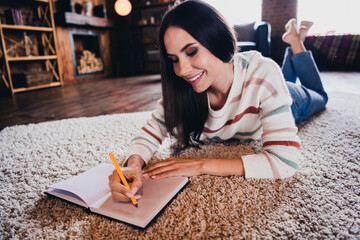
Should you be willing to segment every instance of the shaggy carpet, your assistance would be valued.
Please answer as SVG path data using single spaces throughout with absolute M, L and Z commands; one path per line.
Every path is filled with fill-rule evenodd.
M 205 175 L 190 178 L 191 182 L 163 212 L 148 229 L 142 230 L 90 213 L 79 207 L 48 196 L 43 193 L 50 184 L 72 177 L 103 162 L 109 162 L 108 153 L 112 151 L 119 160 L 124 157 L 126 147 L 137 131 L 150 115 L 149 112 L 110 115 L 87 118 L 80 118 L 9 127 L 0 131 L 0 184 L 1 190 L 0 203 L 1 239 L 192 239 L 196 238 L 265 239 L 348 239 L 359 238 L 360 230 L 360 183 L 359 179 L 360 175 L 360 110 L 358 106 L 360 96 L 342 93 L 331 93 L 327 109 L 299 126 L 299 135 L 302 141 L 303 158 L 301 168 L 295 176 L 284 180 L 247 180 L 241 177 L 218 177 Z M 235 157 L 259 151 L 260 142 L 246 142 L 231 141 L 222 143 L 209 143 L 200 150 L 188 149 L 180 154 L 184 157 Z M 170 155 L 169 147 L 171 142 L 168 138 L 151 161 L 158 161 Z

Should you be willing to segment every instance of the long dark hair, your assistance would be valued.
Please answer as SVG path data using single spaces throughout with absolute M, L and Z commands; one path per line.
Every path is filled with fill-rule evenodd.
M 234 32 L 219 12 L 208 4 L 200 1 L 190 0 L 176 5 L 165 13 L 161 24 L 159 36 L 160 60 L 161 65 L 162 87 L 164 112 L 167 131 L 176 138 L 177 142 L 175 149 L 177 153 L 180 150 L 191 146 L 195 147 L 199 146 L 201 134 L 208 116 L 208 103 L 206 91 L 200 93 L 196 93 L 191 85 L 175 74 L 172 62 L 169 60 L 164 43 L 164 36 L 167 29 L 171 26 L 176 26 L 182 28 L 215 56 L 224 62 L 230 62 L 236 50 L 236 40 Z

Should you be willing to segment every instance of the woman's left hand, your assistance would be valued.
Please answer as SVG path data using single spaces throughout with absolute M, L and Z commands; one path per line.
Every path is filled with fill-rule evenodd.
M 154 178 L 152 179 L 161 178 L 171 177 L 178 176 L 195 176 L 203 174 L 207 174 L 219 176 L 229 176 L 233 175 L 244 176 L 245 174 L 243 163 L 241 158 L 229 159 L 200 158 L 196 159 L 192 159 L 176 158 L 172 157 L 165 160 L 151 164 L 144 168 L 142 172 L 144 178 Z
M 143 178 L 162 178 L 178 176 L 194 176 L 202 174 L 202 170 L 204 161 L 204 159 L 192 159 L 176 158 L 172 157 L 165 160 L 152 164 L 148 166 L 143 169 Z

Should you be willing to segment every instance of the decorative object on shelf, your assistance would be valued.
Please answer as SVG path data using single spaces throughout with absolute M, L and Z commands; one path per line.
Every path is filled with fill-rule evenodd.
M 155 24 L 155 18 L 156 17 L 152 16 L 150 18 L 150 24 Z
M 99 17 L 106 18 L 107 16 L 106 8 L 105 5 L 101 4 L 103 5 L 98 5 L 93 8 L 93 15 L 97 17 Z
M 147 19 L 143 18 L 141 20 L 140 18 L 139 25 L 141 26 L 149 24 L 148 23 Z
M 29 35 L 25 31 L 21 33 L 23 34 L 13 34 L 15 35 L 6 34 L 6 36 L 4 36 L 4 40 L 7 47 L 6 50 L 6 55 L 11 58 L 12 57 L 36 56 L 39 56 L 37 44 L 39 41 L 34 33 Z
M 129 0 L 117 0 L 115 3 L 114 7 L 117 14 L 121 16 L 126 16 L 131 12 L 132 8 L 132 6 Z
M 83 4 L 84 14 L 87 16 L 92 16 L 92 8 L 93 8 L 91 0 L 84 0 Z
M 31 56 L 31 50 L 33 43 L 29 36 L 26 35 L 26 32 L 24 32 L 24 42 L 25 56 Z
M 13 78 L 15 87 L 34 87 L 36 86 L 50 84 L 52 80 L 52 76 L 51 72 L 45 71 L 39 71 L 37 72 L 31 72 L 17 73 L 13 73 Z

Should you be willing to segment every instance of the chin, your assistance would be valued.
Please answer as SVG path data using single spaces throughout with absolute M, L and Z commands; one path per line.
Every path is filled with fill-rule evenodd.
M 208 89 L 206 89 L 199 87 L 195 87 L 197 86 L 193 87 L 194 91 L 197 93 L 202 93 L 206 91 Z

